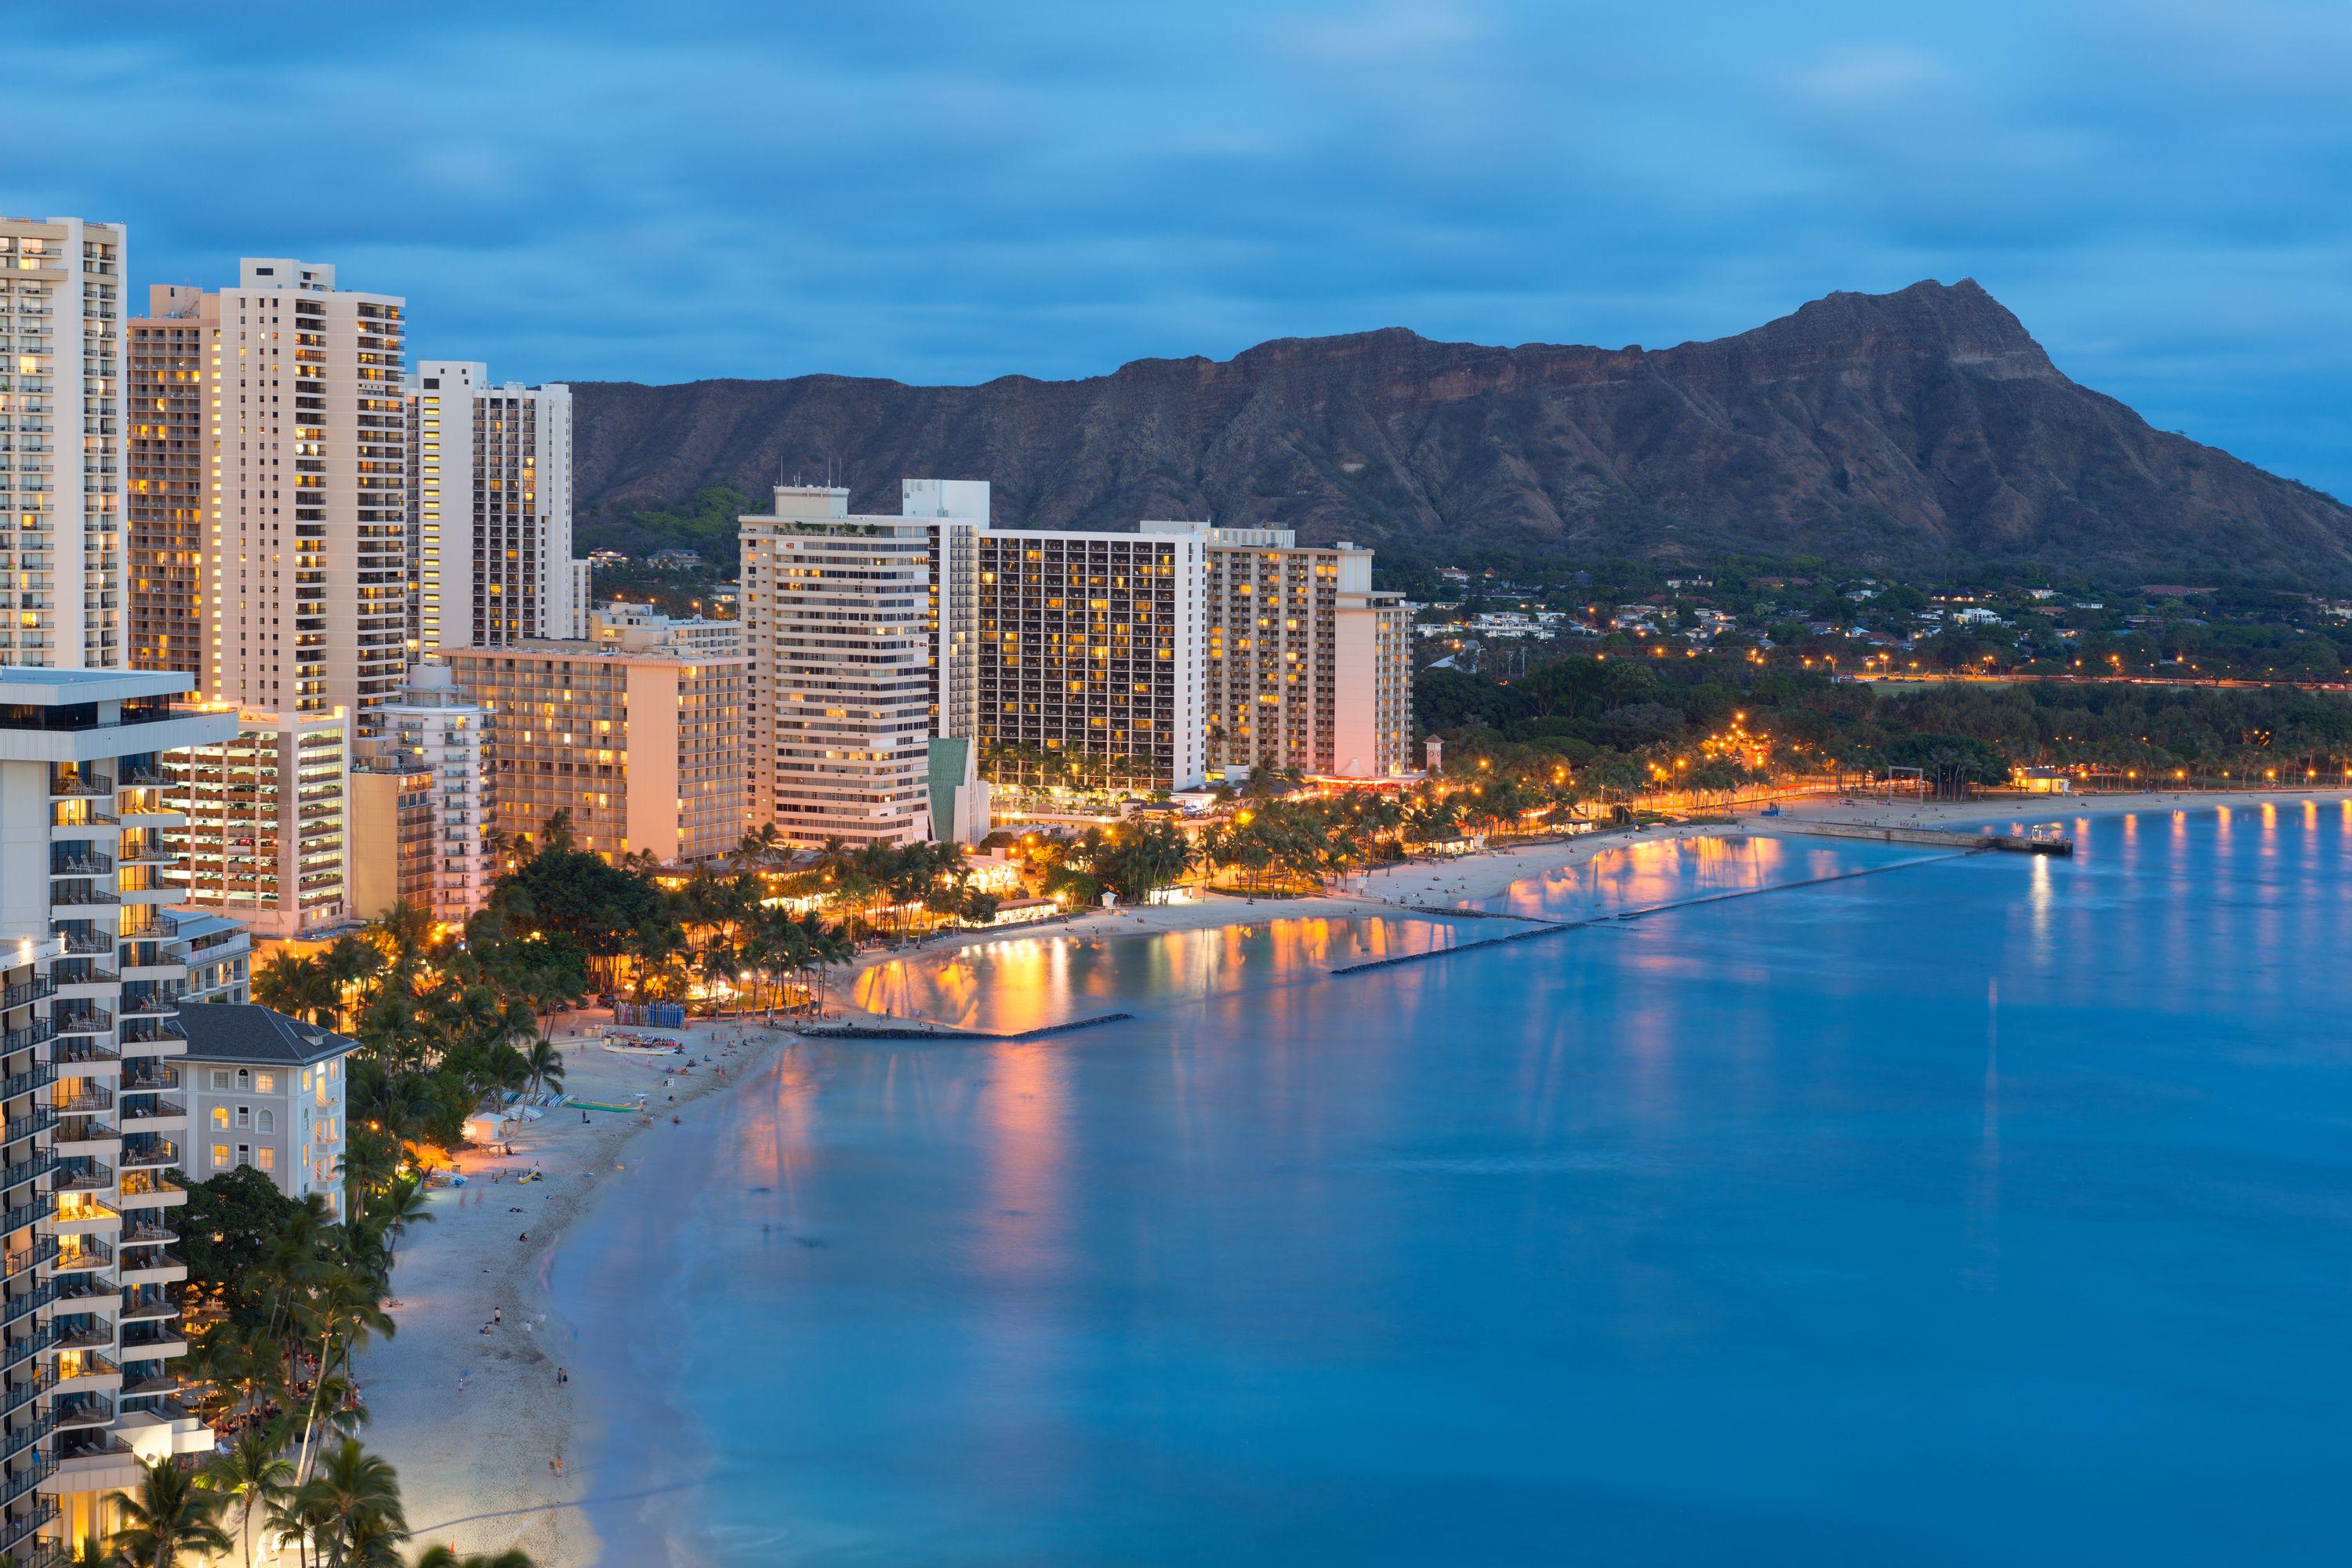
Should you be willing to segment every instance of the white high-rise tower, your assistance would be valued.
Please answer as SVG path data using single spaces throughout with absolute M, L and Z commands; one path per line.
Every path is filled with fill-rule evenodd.
M 508 646 L 524 639 L 560 639 L 580 636 L 587 605 L 572 604 L 579 577 L 572 559 L 572 402 L 568 385 L 491 384 L 483 363 L 423 360 L 406 380 L 409 605 L 405 638 L 411 658 L 425 658 L 444 648 Z

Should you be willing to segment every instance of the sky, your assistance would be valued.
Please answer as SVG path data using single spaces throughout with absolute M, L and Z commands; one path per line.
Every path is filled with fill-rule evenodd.
M 9 6 L 10 135 L 0 145 L 0 211 L 130 223 L 133 282 L 231 282 L 241 254 L 332 261 L 344 285 L 406 295 L 412 357 L 484 359 L 499 379 L 664 381 L 829 372 L 934 383 L 1097 374 L 1140 356 L 1228 355 L 1265 339 L 1403 326 L 1436 339 L 1662 345 L 1739 332 L 1827 292 L 1973 277 L 2018 314 L 2066 373 L 2174 428 L 2345 498 L 2352 480 L 2352 5 L 2264 0 L 1949 5 L 1437 0 L 764 4 L 321 5 Z

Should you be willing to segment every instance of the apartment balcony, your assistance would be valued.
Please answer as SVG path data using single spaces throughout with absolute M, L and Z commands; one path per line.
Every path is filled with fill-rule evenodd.
M 51 894 L 50 917 L 59 920 L 91 920 L 110 915 L 121 906 L 122 900 L 115 889 L 99 887 L 88 881 L 66 881 L 54 885 Z
M 47 1246 L 51 1273 L 62 1279 L 112 1270 L 116 1263 L 116 1253 L 113 1247 L 93 1237 L 84 1237 L 71 1248 L 63 1247 L 56 1237 L 41 1238 Z
M 11 1009 L 47 998 L 54 994 L 56 988 L 53 976 L 37 976 L 31 980 L 0 990 L 0 1010 Z
M 37 1458 L 35 1462 L 12 1475 L 0 1478 L 0 1510 L 4 1510 L 34 1492 L 54 1474 L 54 1467 L 48 1460 Z
M 115 788 L 114 780 L 106 775 L 61 771 L 53 773 L 51 783 L 51 800 L 101 797 L 112 795 Z
M 119 1240 L 124 1247 L 154 1245 L 167 1245 L 179 1239 L 178 1232 L 162 1222 L 160 1216 L 148 1215 L 122 1226 Z M 121 1267 L 128 1268 L 135 1266 L 126 1260 Z
M 187 1119 L 186 1107 L 177 1101 L 158 1101 L 124 1106 L 118 1117 L 121 1131 L 126 1135 L 146 1132 L 185 1130 Z
M 69 1207 L 61 1203 L 54 1214 L 35 1215 L 53 1234 L 60 1238 L 90 1234 L 112 1234 L 123 1228 L 123 1217 L 121 1212 L 106 1204 L 86 1196 Z M 71 1195 L 60 1191 L 60 1196 Z
M 122 1255 L 116 1272 L 120 1284 L 124 1288 L 150 1284 L 168 1284 L 184 1281 L 188 1272 L 184 1260 L 177 1255 L 156 1247 L 142 1247 Z
M 0 1436 L 0 1465 L 15 1459 L 19 1455 L 47 1439 L 55 1431 L 55 1422 L 48 1415 L 43 1415 L 16 1430 Z
M 35 1357 L 55 1349 L 58 1335 L 55 1325 L 41 1325 L 29 1333 L 0 1347 L 0 1376 L 4 1376 Z
M 121 1170 L 161 1170 L 179 1166 L 182 1163 L 182 1151 L 177 1144 L 168 1140 L 149 1137 L 139 1139 L 125 1138 L 118 1162 Z
M 95 1160 L 78 1156 L 73 1163 L 57 1172 L 51 1191 L 59 1194 L 110 1191 L 115 1185 L 116 1174 L 112 1167 Z
M 64 942 L 66 952 L 69 954 L 114 956 L 118 940 L 112 932 L 100 931 L 85 932 L 56 932 Z
M 154 1173 L 154 1170 L 165 1167 L 160 1166 L 150 1169 L 133 1170 L 122 1174 L 118 1191 L 118 1200 L 126 1213 L 134 1209 L 145 1211 L 184 1205 L 188 1200 L 188 1189 Z
M 93 962 L 84 958 L 72 970 L 62 973 L 52 972 L 52 983 L 60 994 L 69 999 L 80 997 L 87 992 L 102 991 L 110 997 L 122 978 L 118 973 L 97 966 Z
M 27 1158 L 0 1168 L 0 1194 L 35 1181 L 55 1170 L 59 1157 L 52 1151 L 40 1149 Z
M 64 1312 L 77 1314 L 100 1310 L 110 1310 L 120 1305 L 121 1292 L 115 1282 L 98 1271 L 83 1271 L 58 1277 L 50 1282 L 55 1304 Z
M 58 1119 L 57 1111 L 50 1105 L 41 1104 L 17 1116 L 9 1118 L 0 1127 L 0 1148 L 12 1147 L 54 1128 Z
M 88 1006 L 71 1006 L 61 1005 L 53 1010 L 51 1021 L 58 1037 L 110 1035 L 116 1024 L 115 1016 L 104 1009 Z M 52 1059 L 64 1060 L 61 1056 Z
M 79 847 L 70 849 L 61 846 L 54 848 L 49 873 L 52 879 L 62 878 L 97 878 L 113 874 L 116 863 L 110 856 L 93 851 L 80 850 Z
M 110 1426 L 116 1416 L 117 1407 L 113 1398 L 99 1394 L 78 1394 L 56 1399 L 51 1405 L 50 1424 L 60 1432 L 94 1429 Z
M 121 1389 L 123 1379 L 122 1368 L 115 1360 L 95 1350 L 60 1354 L 58 1363 L 55 1387 L 59 1394 L 112 1393 Z
M 0 1080 L 0 1103 L 48 1087 L 56 1081 L 57 1074 L 53 1063 L 41 1063 Z M 2 1054 L 9 1054 L 51 1039 L 54 1032 L 46 1020 L 30 1029 L 12 1032 Z
M 74 1319 L 52 1322 L 48 1330 L 51 1335 L 50 1347 L 62 1352 L 110 1351 L 115 1345 L 117 1331 L 113 1323 L 79 1313 Z
M 123 1094 L 150 1093 L 179 1089 L 184 1079 L 179 1068 L 163 1064 L 158 1058 L 147 1058 L 135 1062 L 126 1062 L 119 1080 L 119 1088 Z
M 186 1338 L 174 1326 L 167 1322 L 156 1321 L 141 1324 L 126 1324 L 122 1331 L 121 1354 L 127 1360 L 161 1360 L 186 1355 L 188 1348 Z

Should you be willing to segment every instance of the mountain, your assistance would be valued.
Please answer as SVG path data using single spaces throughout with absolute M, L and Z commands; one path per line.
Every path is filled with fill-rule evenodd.
M 1294 527 L 1307 542 L 1346 538 L 1440 561 L 1506 554 L 1548 559 L 1823 556 L 1861 568 L 1927 570 L 1970 562 L 2032 560 L 2115 577 L 2270 575 L 2315 581 L 2352 580 L 2352 508 L 2215 449 L 2151 427 L 2127 406 L 2068 380 L 2014 316 L 1971 279 L 1874 295 L 1838 292 L 1739 336 L 1655 351 L 1532 344 L 1508 348 L 1430 342 L 1404 330 L 1269 342 L 1230 359 L 1139 360 L 1104 376 L 1055 383 L 1013 375 L 971 387 L 929 387 L 829 375 L 678 384 L 575 383 L 575 484 L 583 512 L 613 519 L 724 482 L 759 498 L 779 478 L 846 475 L 854 509 L 894 512 L 904 475 L 990 479 L 1000 522 L 1118 529 L 1147 517 L 1213 517 L 1228 524 Z

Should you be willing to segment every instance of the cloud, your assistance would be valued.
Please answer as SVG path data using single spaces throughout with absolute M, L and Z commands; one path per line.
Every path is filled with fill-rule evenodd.
M 1088 374 L 1143 355 L 1229 354 L 1264 338 L 1398 325 L 1460 340 L 1665 343 L 1738 331 L 1823 292 L 1973 274 L 2020 313 L 2069 371 L 2199 436 L 2344 493 L 2352 475 L 2352 120 L 2334 108 L 2352 44 L 2341 8 L 2263 0 L 2221 13 L 2180 0 L 2062 8 L 2002 0 L 1958 12 L 1832 0 L 1772 10 L 1714 0 L 1664 10 L 1564 0 L 1109 5 L 1051 0 L 981 10 L 957 0 L 876 0 L 853 7 L 421 3 L 362 17 L 259 0 L 186 27 L 183 10 L 133 2 L 99 26 L 57 6 L 11 18 L 15 119 L 2 205 L 129 219 L 138 281 L 220 280 L 241 253 L 316 255 L 354 283 L 408 295 L 416 353 L 488 360 L 499 376 L 662 380 L 828 370 L 929 381 Z

